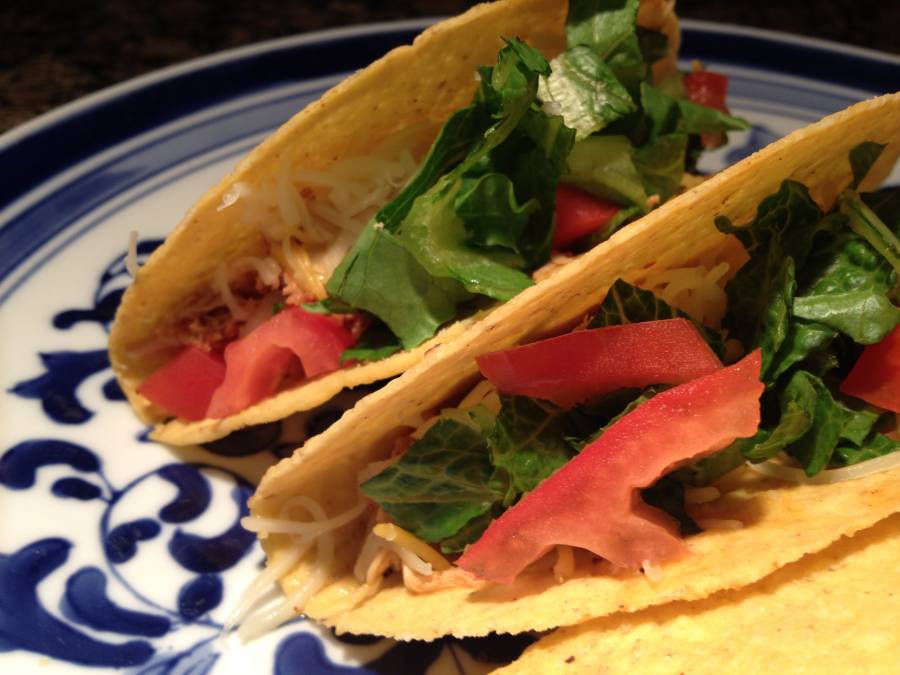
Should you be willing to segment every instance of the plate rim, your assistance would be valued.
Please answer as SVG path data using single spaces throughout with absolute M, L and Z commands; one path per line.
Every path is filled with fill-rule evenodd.
M 322 29 L 283 37 L 264 40 L 241 46 L 229 48 L 150 71 L 75 99 L 35 117 L 0 134 L 0 155 L 15 150 L 14 146 L 30 136 L 36 135 L 76 114 L 152 85 L 221 64 L 253 57 L 263 53 L 332 41 L 399 31 L 422 30 L 447 16 L 429 16 L 416 18 L 367 23 L 351 26 Z M 680 19 L 682 31 L 688 30 L 756 38 L 785 44 L 790 47 L 802 47 L 848 55 L 900 66 L 900 55 L 821 38 L 813 38 L 785 31 L 694 19 Z

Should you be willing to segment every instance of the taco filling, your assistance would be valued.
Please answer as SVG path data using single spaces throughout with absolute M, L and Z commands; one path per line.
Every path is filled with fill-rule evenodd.
M 361 500 L 352 511 L 330 519 L 306 496 L 288 499 L 284 519 L 247 517 L 244 526 L 261 533 L 298 535 L 298 543 L 274 577 L 279 577 L 322 537 L 308 536 L 316 528 L 329 532 L 368 511 L 367 530 L 355 554 L 356 604 L 376 593 L 394 570 L 410 592 L 421 593 L 455 587 L 513 583 L 526 569 L 553 574 L 560 582 L 597 568 L 642 570 L 649 579 L 659 579 L 659 565 L 687 555 L 683 537 L 711 529 L 744 527 L 741 520 L 694 517 L 696 506 L 720 498 L 715 482 L 742 464 L 779 479 L 818 484 L 849 480 L 900 466 L 898 419 L 900 412 L 900 188 L 862 195 L 855 190 L 885 146 L 864 142 L 849 154 L 855 180 L 830 211 L 824 213 L 803 184 L 789 179 L 759 204 L 752 222 L 738 228 L 721 216 L 715 226 L 747 253 L 737 257 L 727 245 L 710 264 L 669 270 L 642 285 L 663 289 L 659 295 L 619 279 L 590 318 L 572 333 L 480 356 L 477 361 L 484 379 L 461 400 L 395 440 L 393 457 L 370 465 L 360 473 Z M 313 575 L 281 610 L 280 621 L 298 610 L 326 581 Z M 287 513 L 298 506 L 314 515 L 318 523 L 299 523 Z
M 284 389 L 351 365 L 380 359 L 422 345 L 448 323 L 476 313 L 494 301 L 505 302 L 535 282 L 533 275 L 607 239 L 618 229 L 676 194 L 703 149 L 724 143 L 725 132 L 748 126 L 729 114 L 725 102 L 727 78 L 698 68 L 686 75 L 673 70 L 677 23 L 670 3 L 571 2 L 566 29 L 566 50 L 548 62 L 540 52 L 512 36 L 498 54 L 496 66 L 478 68 L 476 94 L 469 105 L 453 113 L 436 134 L 427 122 L 388 139 L 370 155 L 340 161 L 323 171 L 303 170 L 284 162 L 276 182 L 253 186 L 238 182 L 225 194 L 219 208 L 241 210 L 241 220 L 258 228 L 264 242 L 258 251 L 220 264 L 209 292 L 189 300 L 151 344 L 143 346 L 160 364 L 136 391 L 170 415 L 189 420 L 229 417 Z

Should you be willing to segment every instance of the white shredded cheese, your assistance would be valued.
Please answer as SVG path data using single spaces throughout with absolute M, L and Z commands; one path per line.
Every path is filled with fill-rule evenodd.
M 877 473 L 894 469 L 900 467 L 900 452 L 896 452 L 873 459 L 868 460 L 842 468 L 824 470 L 812 477 L 808 477 L 802 468 L 787 465 L 775 459 L 757 464 L 747 462 L 748 467 L 757 472 L 766 476 L 786 481 L 804 484 L 830 484 L 857 479 Z
M 328 518 L 320 505 L 314 500 L 305 496 L 295 496 L 283 505 L 278 518 L 246 517 L 241 520 L 243 526 L 255 532 L 287 534 L 294 540 L 294 545 L 287 550 L 254 580 L 242 595 L 236 608 L 229 617 L 223 630 L 239 625 L 238 634 L 243 640 L 248 640 L 270 631 L 299 613 L 308 600 L 324 586 L 329 577 L 334 558 L 334 539 L 333 530 L 351 521 L 360 515 L 367 505 L 363 501 L 338 516 Z M 272 584 L 291 570 L 314 544 L 316 548 L 316 559 L 311 573 L 301 585 L 276 607 L 248 616 L 249 612 L 260 600 Z M 304 508 L 312 517 L 312 522 L 302 523 L 289 519 L 296 507 Z
M 727 519 L 706 518 L 704 519 L 697 519 L 696 524 L 703 530 L 738 530 L 744 528 L 744 524 L 741 520 Z
M 129 231 L 127 249 L 125 260 L 126 269 L 132 278 L 136 276 L 139 269 L 138 257 L 137 256 L 138 232 L 135 230 Z
M 695 505 L 707 503 L 714 501 L 720 497 L 721 493 L 719 489 L 715 487 L 709 486 L 710 487 L 690 488 L 686 488 L 684 492 L 684 500 L 685 504 L 690 504 Z
M 663 579 L 663 574 L 662 569 L 650 561 L 648 560 L 642 562 L 642 569 L 645 576 L 650 582 L 655 584 L 661 582 Z

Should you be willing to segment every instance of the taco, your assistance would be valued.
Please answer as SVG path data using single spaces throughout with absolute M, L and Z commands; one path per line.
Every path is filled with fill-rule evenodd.
M 900 309 L 895 304 L 899 262 L 900 190 L 868 194 L 889 172 L 900 150 L 900 93 L 864 102 L 793 133 L 664 205 L 513 300 L 350 410 L 338 422 L 268 471 L 251 502 L 245 526 L 260 533 L 269 565 L 237 611 L 240 618 L 266 583 L 279 580 L 287 599 L 268 616 L 243 622 L 248 635 L 299 612 L 342 631 L 415 639 L 541 630 L 676 600 L 697 600 L 726 589 L 743 587 L 841 538 L 874 525 L 898 510 L 900 491 L 896 427 Z M 750 478 L 732 472 L 748 460 L 759 463 Z M 678 529 L 702 531 L 682 540 Z
M 900 518 L 896 514 L 869 529 L 835 543 L 819 553 L 804 558 L 743 589 L 721 593 L 697 602 L 676 602 L 625 615 L 610 616 L 559 630 L 535 643 L 513 664 L 495 671 L 498 675 L 518 673 L 588 673 L 677 672 L 704 673 L 739 672 L 890 673 L 896 670 L 895 656 L 900 649 L 895 595 L 900 579 L 896 561 L 900 555 Z
M 143 421 L 156 424 L 155 439 L 177 444 L 211 441 L 243 427 L 275 421 L 322 404 L 342 390 L 394 377 L 506 300 L 560 263 L 557 253 L 585 250 L 674 194 L 702 148 L 721 143 L 726 130 L 746 127 L 724 108 L 725 77 L 700 70 L 683 76 L 674 70 L 679 36 L 673 1 L 573 2 L 566 25 L 566 4 L 545 0 L 500 0 L 438 24 L 345 81 L 289 121 L 198 202 L 137 275 L 122 299 L 110 337 L 110 360 L 127 397 Z

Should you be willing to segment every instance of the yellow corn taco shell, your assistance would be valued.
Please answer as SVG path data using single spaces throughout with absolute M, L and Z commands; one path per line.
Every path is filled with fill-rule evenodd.
M 822 551 L 788 565 L 755 584 L 736 591 L 719 593 L 699 602 L 676 602 L 630 614 L 619 614 L 561 629 L 532 645 L 518 661 L 494 673 L 505 675 L 517 673 L 567 674 L 666 673 L 716 674 L 723 673 L 895 673 L 900 652 L 900 634 L 897 630 L 897 594 L 900 587 L 900 517 L 895 515 L 852 537 L 842 539 Z
M 470 102 L 475 86 L 476 66 L 493 63 L 505 37 L 518 36 L 551 58 L 563 49 L 566 3 L 555 0 L 503 0 L 476 6 L 460 16 L 439 23 L 422 33 L 412 45 L 398 48 L 347 79 L 291 119 L 199 200 L 140 271 L 122 299 L 110 336 L 109 349 L 111 362 L 125 395 L 143 421 L 157 425 L 153 436 L 158 440 L 179 445 L 211 441 L 243 427 L 277 420 L 326 402 L 342 390 L 394 376 L 417 364 L 432 347 L 457 337 L 474 319 L 452 324 L 420 347 L 379 361 L 334 372 L 293 387 L 229 417 L 191 422 L 172 420 L 137 392 L 138 387 L 172 352 L 151 348 L 176 332 L 175 322 L 209 297 L 222 264 L 253 256 L 266 256 L 267 245 L 258 213 L 249 215 L 239 207 L 240 201 L 276 188 L 287 175 L 324 176 L 344 159 L 357 160 L 386 146 L 424 152 L 442 123 L 455 111 Z M 654 65 L 658 77 L 673 68 L 680 38 L 673 0 L 646 0 L 641 3 L 638 23 L 668 35 L 670 56 Z M 294 251 L 294 256 L 342 257 L 353 238 L 332 231 L 311 251 Z M 283 207 L 272 197 L 261 207 L 272 220 L 290 218 L 292 206 Z
M 900 93 L 863 102 L 785 137 L 666 204 L 501 307 L 453 341 L 428 352 L 423 361 L 380 390 L 364 398 L 338 422 L 268 471 L 250 503 L 252 515 L 278 519 L 286 502 L 301 495 L 315 500 L 330 517 L 352 508 L 359 500 L 357 473 L 371 463 L 389 457 L 394 442 L 472 384 L 478 375 L 475 356 L 569 329 L 602 300 L 608 288 L 619 277 L 639 286 L 656 272 L 682 266 L 705 256 L 732 258 L 731 239 L 715 230 L 714 218 L 723 214 L 739 224 L 750 221 L 759 202 L 788 178 L 803 182 L 826 208 L 851 181 L 848 152 L 862 141 L 874 141 L 888 146 L 861 188 L 869 189 L 886 175 L 900 151 Z M 676 600 L 701 599 L 719 591 L 747 586 L 811 552 L 820 551 L 841 537 L 871 527 L 900 509 L 900 475 L 896 470 L 841 484 L 789 487 L 765 481 L 751 481 L 710 509 L 705 518 L 741 521 L 743 528 L 708 531 L 685 541 L 694 555 L 660 567 L 661 580 L 655 583 L 638 574 L 612 574 L 597 568 L 558 584 L 549 573 L 526 576 L 510 587 L 452 588 L 414 595 L 392 576 L 373 597 L 355 605 L 353 594 L 360 587 L 351 570 L 367 528 L 362 517 L 334 532 L 335 556 L 326 569 L 330 583 L 303 606 L 303 613 L 341 631 L 387 635 L 402 639 L 433 639 L 441 635 L 470 636 L 551 628 Z M 288 597 L 323 568 L 312 553 L 280 577 Z M 288 536 L 272 534 L 262 539 L 270 564 L 278 565 L 292 549 Z

